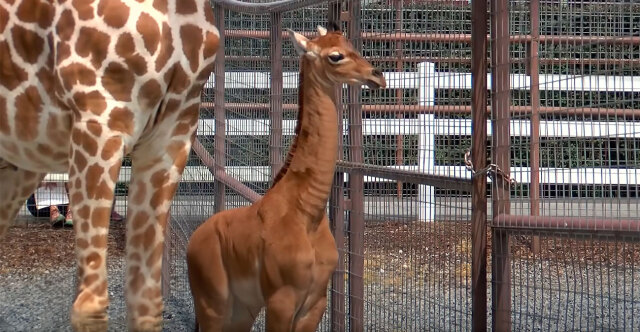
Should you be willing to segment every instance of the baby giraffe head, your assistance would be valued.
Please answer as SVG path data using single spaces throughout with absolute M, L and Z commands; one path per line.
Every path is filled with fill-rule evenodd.
M 309 39 L 302 35 L 291 30 L 287 29 L 294 44 L 296 51 L 303 57 L 303 61 L 314 68 L 313 73 L 320 82 L 329 87 L 344 83 L 353 84 L 363 84 L 373 89 L 386 87 L 386 82 L 381 71 L 375 68 L 356 51 L 353 46 L 342 33 L 337 25 L 334 23 L 329 25 L 329 30 L 323 27 L 319 26 L 317 28 L 319 35 L 313 39 Z

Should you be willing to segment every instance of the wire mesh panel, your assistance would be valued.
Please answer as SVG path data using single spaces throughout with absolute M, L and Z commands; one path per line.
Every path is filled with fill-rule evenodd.
M 634 260 L 638 252 L 635 236 L 625 237 L 625 233 L 639 231 L 638 166 L 636 151 L 638 129 L 640 42 L 640 5 L 624 1 L 509 1 L 508 11 L 510 44 L 509 49 L 508 76 L 499 77 L 508 80 L 510 122 L 500 121 L 505 113 L 493 108 L 492 140 L 507 148 L 492 154 L 494 161 L 509 160 L 510 174 L 516 184 L 491 183 L 507 190 L 494 189 L 494 203 L 498 207 L 493 209 L 495 229 L 510 229 L 507 241 L 494 242 L 494 264 L 506 264 L 504 271 L 511 271 L 509 279 L 494 275 L 494 281 L 510 288 L 510 316 L 513 330 L 633 330 L 638 324 L 635 309 L 640 298 L 632 289 L 638 270 Z M 491 75 L 501 75 L 503 67 L 494 67 Z M 490 43 L 501 43 L 496 36 Z

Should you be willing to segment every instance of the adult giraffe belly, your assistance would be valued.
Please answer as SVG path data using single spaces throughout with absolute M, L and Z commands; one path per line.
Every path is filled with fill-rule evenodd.
M 63 173 L 68 171 L 70 131 L 72 120 L 72 114 L 70 110 L 65 110 L 47 103 L 37 106 L 30 102 L 25 102 L 24 105 L 18 104 L 15 108 L 11 107 L 8 112 L 0 110 L 0 118 L 3 113 L 7 116 L 0 120 L 0 158 L 20 168 L 36 172 L 51 173 Z M 7 102 L 0 99 L 0 107 Z

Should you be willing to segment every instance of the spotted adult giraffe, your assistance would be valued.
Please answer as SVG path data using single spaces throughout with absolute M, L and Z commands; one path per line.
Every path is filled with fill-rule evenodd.
M 188 272 L 200 331 L 250 331 L 258 312 L 266 305 L 266 331 L 315 331 L 326 308 L 326 296 L 328 281 L 336 266 L 338 258 L 336 246 L 325 211 L 335 169 L 339 134 L 336 107 L 333 99 L 335 88 L 343 83 L 366 84 L 373 88 L 386 87 L 384 76 L 357 53 L 342 33 L 333 28 L 331 32 L 318 26 L 319 36 L 310 40 L 295 32 L 289 31 L 296 49 L 301 56 L 298 121 L 295 139 L 284 167 L 262 199 L 247 207 L 224 211 L 213 216 L 202 224 L 191 236 L 187 252 Z
M 161 260 L 165 231 L 170 205 L 187 160 L 197 124 L 201 89 L 212 69 L 212 64 L 219 47 L 219 34 L 214 24 L 213 13 L 208 0 L 0 0 L 0 192 L 0 234 L 4 234 L 26 199 L 48 172 L 68 172 L 70 201 L 73 208 L 79 282 L 76 297 L 71 310 L 71 324 L 75 331 L 104 331 L 108 327 L 106 309 L 108 305 L 106 263 L 107 233 L 115 185 L 124 155 L 130 154 L 132 161 L 131 185 L 129 191 L 126 249 L 126 299 L 129 329 L 136 331 L 158 331 L 162 329 Z

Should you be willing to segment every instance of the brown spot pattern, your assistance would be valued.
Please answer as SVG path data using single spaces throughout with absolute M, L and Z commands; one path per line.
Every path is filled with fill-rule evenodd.
M 72 142 L 82 148 L 87 155 L 92 156 L 96 155 L 98 149 L 98 145 L 96 140 L 88 134 L 76 128 L 72 129 Z
M 137 180 L 135 184 L 135 188 L 136 188 L 134 195 L 132 197 L 132 202 L 135 204 L 141 204 L 143 203 L 146 196 L 146 184 L 140 180 Z
M 0 6 L 0 33 L 4 33 L 4 31 L 6 28 L 7 24 L 9 20 L 9 14 L 4 8 Z
M 107 55 L 110 41 L 110 36 L 106 33 L 90 27 L 82 27 L 79 32 L 76 44 L 75 45 L 77 54 L 83 57 L 91 57 L 91 62 L 95 68 L 100 68 Z
M 211 32 L 207 32 L 206 37 L 204 43 L 204 48 L 203 52 L 204 58 L 208 58 L 207 59 L 211 57 L 217 53 L 219 49 L 219 38 L 215 33 Z
M 38 23 L 40 27 L 45 28 L 51 25 L 52 17 L 53 13 L 50 3 L 46 1 L 34 0 L 22 0 L 17 8 L 16 15 L 19 20 L 23 22 L 32 23 Z
M 202 30 L 197 26 L 192 24 L 183 25 L 180 29 L 180 36 L 182 41 L 183 47 L 183 51 L 190 64 L 191 71 L 195 73 L 199 67 L 199 60 L 201 51 L 201 47 L 203 42 Z
M 91 69 L 82 64 L 78 63 L 73 63 L 69 65 L 59 69 L 59 75 L 66 90 L 71 90 L 75 84 L 89 85 L 88 86 L 95 85 L 96 81 L 96 77 L 95 72 Z
M 155 69 L 159 72 L 166 65 L 174 50 L 172 36 L 170 27 L 167 23 L 163 23 L 161 39 L 160 50 L 155 63 Z
M 106 248 L 107 246 L 107 236 L 103 234 L 98 234 L 100 235 L 96 235 L 92 236 L 91 241 L 91 245 L 98 248 Z
M 160 101 L 163 95 L 163 92 L 160 84 L 156 79 L 151 79 L 144 84 L 140 89 L 139 94 L 139 99 L 141 99 L 142 104 L 148 107 L 155 107 Z
M 58 37 L 63 41 L 68 41 L 71 39 L 75 26 L 75 22 L 71 10 L 67 9 L 61 13 L 60 17 L 56 25 L 56 32 Z
M 102 85 L 113 97 L 115 99 L 119 101 L 131 101 L 131 94 L 134 82 L 134 75 L 122 65 L 120 63 L 112 62 L 106 68 L 102 78 Z
M 46 41 L 35 32 L 24 28 L 18 25 L 16 25 L 11 29 L 14 48 L 18 54 L 25 62 L 33 64 L 37 62 L 39 56 L 43 53 L 45 42 Z
M 174 93 L 179 94 L 189 87 L 191 83 L 189 78 L 184 70 L 180 64 L 176 63 L 172 68 L 173 69 L 166 71 L 164 79 L 168 83 L 169 91 Z
M 181 122 L 177 124 L 172 133 L 172 136 L 180 136 L 185 135 L 190 133 L 191 129 L 191 125 L 183 122 Z
M 86 206 L 82 206 L 77 212 L 77 216 L 82 219 L 87 220 L 89 219 L 91 210 L 89 206 L 85 205 Z
M 141 229 L 148 222 L 149 218 L 149 214 L 143 211 L 139 211 L 134 215 L 132 224 L 133 228 L 133 231 L 137 231 Z
M 76 241 L 76 246 L 80 249 L 84 250 L 88 248 L 89 246 L 89 242 L 86 240 L 82 238 L 77 238 Z
M 79 19 L 84 20 L 88 20 L 93 18 L 94 16 L 92 5 L 94 1 L 90 0 L 73 0 L 72 3 L 73 7 L 77 10 Z
M 108 227 L 111 211 L 111 207 L 95 207 L 92 212 L 91 217 L 91 225 L 94 227 Z
M 87 160 L 84 156 L 82 152 L 76 150 L 74 154 L 73 164 L 74 164 L 78 172 L 83 172 L 87 166 Z
M 91 119 L 87 121 L 87 128 L 90 133 L 94 136 L 96 137 L 100 137 L 102 133 L 102 126 L 96 120 L 92 119 Z
M 15 114 L 15 121 L 16 137 L 22 140 L 30 141 L 36 138 L 38 134 L 38 130 L 37 130 L 40 119 L 40 113 L 42 109 L 42 101 L 36 87 L 30 86 L 23 93 L 16 97 L 15 102 L 15 106 L 17 111 Z
M 7 104 L 6 99 L 2 96 L 0 96 L 0 133 L 2 133 L 8 135 L 11 133 L 11 128 L 9 127 L 8 120 Z
M 110 26 L 114 28 L 119 28 L 123 27 L 126 23 L 128 19 L 130 10 L 129 7 L 119 0 L 101 0 L 98 5 L 97 10 L 98 15 L 103 17 L 105 23 Z
M 23 82 L 27 80 L 27 75 L 26 71 L 16 65 L 12 60 L 12 52 L 7 42 L 5 41 L 0 41 L 0 83 L 8 89 L 13 90 L 17 87 Z
M 116 152 L 120 151 L 122 143 L 122 139 L 118 136 L 113 136 L 115 137 L 110 137 L 105 143 L 102 150 L 101 157 L 102 159 L 106 161 L 112 158 L 116 153 Z
M 118 131 L 129 135 L 133 135 L 134 121 L 134 116 L 132 112 L 126 108 L 115 108 L 109 113 L 109 118 L 108 125 L 111 130 Z
M 179 0 L 181 1 L 176 1 L 176 12 L 179 14 L 185 15 L 192 14 L 196 12 L 197 12 L 197 5 L 195 1 L 193 0 Z
M 150 15 L 146 13 L 142 13 L 138 19 L 136 27 L 138 32 L 141 34 L 146 48 L 150 54 L 154 54 L 158 47 L 160 40 L 160 30 L 156 21 Z
M 152 174 L 150 181 L 151 180 L 152 187 L 155 188 L 159 188 L 163 186 L 168 182 L 169 178 L 169 172 L 166 170 L 159 170 Z
M 123 33 L 119 38 L 115 46 L 116 53 L 123 58 L 128 67 L 137 75 L 142 75 L 146 73 L 147 69 L 147 65 L 146 60 L 140 54 L 136 54 L 135 44 L 133 38 L 130 33 Z
M 93 252 L 86 256 L 85 261 L 85 266 L 88 266 L 94 268 L 94 269 L 100 266 L 102 262 L 102 258 L 97 252 Z
M 153 223 L 148 226 L 144 232 L 143 243 L 143 247 L 146 251 L 150 250 L 155 241 L 156 233 L 155 226 Z
M 154 0 L 153 3 L 153 7 L 157 10 L 162 13 L 167 13 L 168 11 L 168 5 L 167 0 Z
M 140 267 L 136 266 L 131 266 L 127 274 L 132 277 L 131 278 L 129 286 L 131 290 L 131 291 L 138 292 L 138 291 L 142 286 L 144 282 L 144 276 L 141 271 Z

